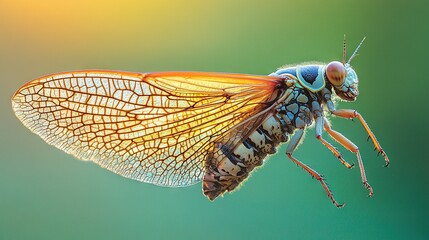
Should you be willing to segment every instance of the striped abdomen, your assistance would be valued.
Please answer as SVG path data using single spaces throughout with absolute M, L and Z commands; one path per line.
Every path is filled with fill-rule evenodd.
M 248 177 L 250 172 L 256 167 L 261 165 L 268 154 L 272 154 L 276 152 L 276 147 L 282 142 L 288 142 L 289 134 L 293 133 L 294 129 L 303 125 L 308 125 L 312 123 L 311 107 L 311 103 L 315 100 L 311 93 L 300 87 L 295 87 L 290 95 L 285 101 L 277 107 L 276 111 L 266 118 L 264 122 L 249 135 L 249 137 L 235 147 L 234 149 L 230 150 L 224 145 L 218 146 L 217 151 L 207 159 L 206 170 L 203 180 L 203 190 L 205 195 L 212 200 L 227 191 L 232 191 L 244 180 Z
M 262 165 L 263 161 L 268 154 L 272 154 L 276 152 L 275 147 L 281 142 L 286 142 L 288 139 L 288 133 L 282 129 L 281 120 L 272 115 L 265 120 L 258 128 L 249 135 L 249 137 L 240 144 L 232 151 L 228 151 L 227 147 L 220 146 L 218 153 L 213 158 L 208 160 L 208 162 L 203 180 L 203 190 L 205 195 L 212 200 L 226 191 L 233 191 L 242 181 L 248 177 L 250 172 L 256 167 Z

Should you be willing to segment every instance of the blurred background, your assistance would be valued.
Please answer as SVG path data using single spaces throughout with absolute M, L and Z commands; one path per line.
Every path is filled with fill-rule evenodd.
M 346 0 L 306 1 L 179 1 L 175 0 L 141 1 L 48 1 L 0 0 L 0 239 L 303 239 L 429 239 L 428 135 L 427 68 L 429 33 L 427 29 L 427 4 L 422 1 L 350 1 Z M 282 65 L 311 61 L 341 60 L 343 33 L 347 35 L 349 56 L 363 37 L 368 37 L 352 64 L 360 77 L 360 96 L 355 103 L 340 102 L 338 108 L 355 108 L 364 116 L 391 159 L 391 167 L 383 168 L 384 161 L 374 153 L 372 143 L 366 141 L 367 135 L 359 123 L 331 117 L 333 127 L 358 144 L 364 159 L 368 178 L 375 191 L 374 198 L 369 198 L 361 183 L 358 167 L 348 170 L 325 148 L 315 139 L 313 130 L 308 131 L 304 142 L 295 153 L 298 158 L 325 175 L 338 201 L 347 203 L 343 209 L 337 209 L 326 196 L 319 183 L 285 157 L 285 144 L 237 191 L 211 202 L 203 196 L 200 184 L 181 189 L 163 188 L 122 178 L 91 163 L 81 162 L 45 143 L 21 124 L 12 111 L 10 98 L 21 85 L 40 76 L 57 72 L 82 69 L 107 69 L 143 72 L 184 70 L 246 73 L 266 75 Z M 356 162 L 355 155 L 339 147 L 347 161 Z

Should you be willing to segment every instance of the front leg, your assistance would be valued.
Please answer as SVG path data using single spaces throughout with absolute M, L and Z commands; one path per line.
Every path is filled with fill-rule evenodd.
M 329 111 L 334 115 L 339 117 L 351 119 L 358 118 L 361 123 L 371 139 L 373 143 L 379 154 L 381 153 L 385 160 L 385 166 L 387 167 L 389 164 L 389 160 L 386 153 L 384 152 L 375 136 L 362 116 L 356 110 L 350 109 L 341 109 L 337 110 L 331 100 L 328 100 L 327 104 L 328 108 Z

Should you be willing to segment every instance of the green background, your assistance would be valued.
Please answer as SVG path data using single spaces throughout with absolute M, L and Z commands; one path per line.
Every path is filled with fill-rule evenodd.
M 0 1 L 0 239 L 282 239 L 429 239 L 428 135 L 428 107 L 427 103 L 429 39 L 427 5 L 424 1 L 231 1 Z M 318 182 L 287 159 L 284 145 L 237 191 L 211 203 L 203 196 L 200 184 L 180 189 L 163 188 L 122 178 L 91 163 L 82 162 L 46 144 L 22 125 L 12 112 L 10 98 L 21 85 L 39 76 L 62 71 L 94 68 L 133 71 L 163 71 L 184 70 L 268 74 L 281 65 L 310 61 L 341 60 L 343 33 L 347 34 L 349 56 L 363 36 L 367 38 L 353 64 L 360 78 L 360 96 L 355 103 L 340 103 L 338 108 L 353 108 L 362 113 L 391 159 L 391 166 L 383 169 L 383 158 L 377 157 L 360 123 L 332 117 L 333 127 L 346 135 L 360 147 L 369 180 L 376 193 L 371 199 L 361 184 L 358 167 L 348 170 L 325 148 L 316 140 L 312 129 L 308 132 L 304 142 L 298 149 L 296 156 L 326 176 L 337 199 L 346 202 L 345 208 L 338 209 L 332 205 Z M 339 147 L 347 161 L 356 162 L 353 154 Z

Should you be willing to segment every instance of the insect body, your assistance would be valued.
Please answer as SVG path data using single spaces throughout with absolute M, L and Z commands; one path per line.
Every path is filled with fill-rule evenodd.
M 251 171 L 262 164 L 267 155 L 275 153 L 278 145 L 289 140 L 287 155 L 291 160 L 304 169 L 320 182 L 334 204 L 341 206 L 333 197 L 323 178 L 315 171 L 294 157 L 293 153 L 300 142 L 307 126 L 315 123 L 316 137 L 348 168 L 353 167 L 344 160 L 338 150 L 322 137 L 323 129 L 344 147 L 356 154 L 361 172 L 362 182 L 372 196 L 373 191 L 367 181 L 361 157 L 357 147 L 343 135 L 332 129 L 324 113 L 325 108 L 334 115 L 345 118 L 358 118 L 368 133 L 378 151 L 384 156 L 388 165 L 388 159 L 374 135 L 360 114 L 353 110 L 336 110 L 332 98 L 335 94 L 344 100 L 353 101 L 358 96 L 356 72 L 349 65 L 356 51 L 348 62 L 332 62 L 326 65 L 304 65 L 282 68 L 268 76 L 260 76 L 241 74 L 182 72 L 149 73 L 145 74 L 114 71 L 78 71 L 51 75 L 31 81 L 18 90 L 11 102 L 17 116 L 27 127 L 40 136 L 48 143 L 80 159 L 94 162 L 122 176 L 158 185 L 176 187 L 194 184 L 202 180 L 204 194 L 212 200 L 226 192 L 233 190 L 248 177 Z

